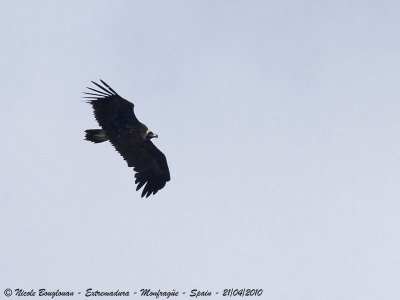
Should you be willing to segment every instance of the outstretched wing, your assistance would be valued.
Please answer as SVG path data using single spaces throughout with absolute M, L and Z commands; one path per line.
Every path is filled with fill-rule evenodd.
M 134 135 L 129 137 L 118 137 L 116 136 L 110 137 L 110 141 L 116 149 L 126 161 L 129 167 L 133 167 L 135 172 L 135 184 L 137 184 L 136 190 L 138 190 L 144 186 L 141 197 L 148 197 L 152 194 L 156 194 L 161 189 L 165 186 L 166 182 L 170 180 L 170 175 L 166 157 L 150 140 L 142 141 L 138 141 Z
M 170 173 L 165 155 L 149 140 L 142 140 L 141 132 L 146 126 L 138 121 L 134 113 L 134 104 L 124 99 L 120 96 L 104 81 L 100 80 L 104 86 L 92 81 L 99 89 L 87 88 L 93 92 L 85 92 L 88 96 L 84 98 L 93 99 L 88 101 L 93 107 L 95 117 L 101 127 L 107 132 L 107 136 L 110 142 L 126 161 L 129 167 L 134 167 L 137 189 L 138 190 L 144 186 L 141 197 L 148 197 L 152 194 L 156 194 L 161 189 L 165 186 L 166 182 L 170 180 Z
M 118 132 L 129 126 L 133 126 L 140 123 L 134 113 L 134 104 L 126 100 L 120 96 L 106 83 L 102 79 L 103 86 L 93 81 L 91 82 L 100 89 L 97 89 L 86 87 L 92 92 L 84 92 L 87 96 L 83 98 L 92 99 L 88 101 L 93 107 L 95 117 L 100 126 L 104 129 Z

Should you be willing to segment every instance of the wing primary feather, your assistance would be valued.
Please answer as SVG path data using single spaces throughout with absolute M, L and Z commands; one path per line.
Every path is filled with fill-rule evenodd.
M 111 91 L 116 95 L 118 95 L 118 93 L 113 90 L 108 84 L 101 79 L 100 80 L 106 87 L 110 89 L 110 91 Z
M 146 182 L 145 181 L 141 181 L 138 185 L 136 189 L 137 192 Z
M 143 189 L 142 192 L 141 197 L 145 196 L 147 193 L 149 189 L 149 183 L 147 183 Z
M 87 86 L 88 89 L 98 93 L 101 94 L 106 95 L 104 96 L 109 96 L 109 94 L 107 94 L 101 91 L 88 87 Z
M 113 94 L 108 90 L 103 87 L 97 83 L 93 81 L 91 81 L 92 83 L 96 85 L 96 86 L 100 88 L 104 91 L 110 96 L 113 96 Z
M 82 92 L 83 94 L 96 96 L 99 97 L 103 97 L 106 95 L 101 94 L 97 94 L 86 92 Z

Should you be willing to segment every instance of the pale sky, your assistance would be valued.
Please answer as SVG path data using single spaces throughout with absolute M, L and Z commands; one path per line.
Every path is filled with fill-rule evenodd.
M 2 173 L 0 177 L 0 296 L 5 288 L 84 290 L 88 288 L 103 290 L 138 290 L 142 288 L 185 291 L 196 289 L 220 291 L 226 288 L 263 288 L 263 299 L 286 300 L 354 300 L 399 299 L 400 254 L 400 1 L 243 1 L 236 0 L 140 1 L 1 1 L 0 120 Z M 134 186 L 134 173 L 109 143 L 96 145 L 83 140 L 85 129 L 97 128 L 90 106 L 80 98 L 87 85 L 102 78 L 121 95 L 134 103 L 137 117 L 160 136 L 155 143 L 167 156 L 172 179 L 163 190 L 147 199 L 141 199 Z

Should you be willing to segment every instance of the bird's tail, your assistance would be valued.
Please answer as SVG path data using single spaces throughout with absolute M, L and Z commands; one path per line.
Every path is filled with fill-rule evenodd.
M 85 139 L 92 142 L 96 143 L 100 143 L 108 140 L 108 138 L 105 131 L 101 129 L 87 129 L 89 130 L 85 130 L 86 136 L 85 134 Z

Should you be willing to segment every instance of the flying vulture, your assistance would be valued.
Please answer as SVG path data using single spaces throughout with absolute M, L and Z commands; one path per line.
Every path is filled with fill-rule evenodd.
M 138 190 L 144 186 L 141 197 L 148 197 L 152 194 L 156 194 L 161 189 L 165 186 L 166 182 L 170 180 L 170 173 L 165 155 L 152 143 L 151 139 L 159 137 L 147 128 L 147 126 L 140 122 L 136 117 L 134 111 L 134 104 L 126 100 L 119 95 L 105 82 L 100 80 L 103 86 L 93 81 L 92 82 L 98 89 L 87 87 L 91 92 L 84 92 L 90 100 L 86 101 L 93 106 L 95 118 L 102 129 L 89 129 L 85 131 L 86 133 L 85 139 L 94 143 L 100 143 L 108 140 L 126 161 L 129 167 L 134 167 L 137 189 Z

